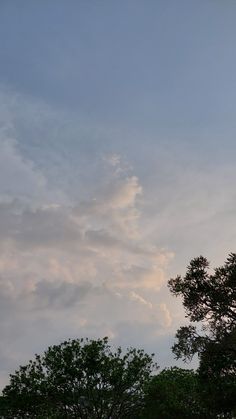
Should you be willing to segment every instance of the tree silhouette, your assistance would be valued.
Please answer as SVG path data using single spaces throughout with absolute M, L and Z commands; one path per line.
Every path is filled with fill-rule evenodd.
M 49 418 L 108 419 L 137 418 L 143 404 L 144 388 L 155 365 L 151 357 L 142 350 L 130 348 L 123 354 L 120 347 L 115 351 L 111 351 L 107 338 L 95 340 L 82 339 L 65 341 L 61 344 L 50 347 L 42 356 L 36 355 L 35 359 L 19 369 L 15 374 L 11 375 L 10 383 L 3 391 L 4 398 L 8 403 L 8 417 Z
M 236 410 L 236 254 L 231 253 L 223 266 L 216 268 L 211 274 L 209 271 L 209 263 L 206 258 L 201 256 L 192 260 L 187 268 L 186 274 L 183 278 L 179 276 L 169 281 L 169 287 L 173 295 L 182 297 L 186 315 L 192 323 L 179 329 L 176 334 L 177 340 L 172 349 L 177 359 L 182 358 L 186 361 L 191 360 L 194 354 L 198 354 L 200 360 L 199 373 L 204 390 L 205 400 L 210 403 L 212 409 L 218 409 L 226 414 Z

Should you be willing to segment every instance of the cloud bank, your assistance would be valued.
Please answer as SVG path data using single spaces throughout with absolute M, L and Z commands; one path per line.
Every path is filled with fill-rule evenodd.
M 0 358 L 5 362 L 0 366 L 2 374 L 2 384 L 6 379 L 6 375 L 35 352 L 54 342 L 69 336 L 109 336 L 115 344 L 124 343 L 128 345 L 138 343 L 132 340 L 132 329 L 138 328 L 140 332 L 140 346 L 143 346 L 143 334 L 146 334 L 146 342 L 147 346 L 172 327 L 172 317 L 168 307 L 158 294 L 167 280 L 165 270 L 173 254 L 147 241 L 143 241 L 140 221 L 143 216 L 142 212 L 143 188 L 138 178 L 119 154 L 113 153 L 102 154 L 98 159 L 97 168 L 99 176 L 94 179 L 95 186 L 88 183 L 86 197 L 73 198 L 64 190 L 54 186 L 48 177 L 48 173 L 22 152 L 20 141 L 4 128 L 1 132 L 0 147 L 0 320 L 1 335 Z M 130 328 L 129 337 L 127 333 L 126 328 Z

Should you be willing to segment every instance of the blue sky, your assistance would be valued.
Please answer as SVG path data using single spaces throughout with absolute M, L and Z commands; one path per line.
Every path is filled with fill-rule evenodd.
M 166 285 L 168 278 L 184 271 L 190 259 L 201 254 L 209 258 L 214 266 L 223 263 L 228 253 L 234 250 L 236 238 L 235 217 L 236 200 L 235 187 L 235 136 L 236 132 L 235 113 L 236 85 L 235 27 L 236 5 L 234 1 L 205 0 L 196 2 L 187 0 L 107 1 L 2 1 L 0 5 L 0 265 L 1 336 L 0 353 L 1 384 L 5 384 L 9 372 L 49 345 L 71 336 L 110 337 L 114 344 L 141 346 L 157 355 L 160 366 L 175 364 L 170 348 L 176 328 L 185 321 L 181 303 L 169 295 Z

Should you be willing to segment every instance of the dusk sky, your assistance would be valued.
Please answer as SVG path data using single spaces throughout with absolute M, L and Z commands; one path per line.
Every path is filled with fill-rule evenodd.
M 236 147 L 236 0 L 92 0 L 0 0 L 0 336 L 0 388 L 7 382 L 9 373 L 52 344 L 58 343 L 70 337 L 109 337 L 112 345 L 135 346 L 156 354 L 157 363 L 162 367 L 176 364 L 170 348 L 177 328 L 186 321 L 180 300 L 170 295 L 167 285 L 168 278 L 184 273 L 191 258 L 201 255 L 207 256 L 213 267 L 223 264 L 229 252 L 235 251 L 236 237 L 236 167 L 235 163 Z

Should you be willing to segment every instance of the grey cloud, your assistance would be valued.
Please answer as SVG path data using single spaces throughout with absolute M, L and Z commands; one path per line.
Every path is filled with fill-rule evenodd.
M 127 345 L 134 344 L 139 333 L 139 342 L 142 347 L 144 338 L 151 346 L 156 344 L 161 333 L 166 333 L 165 326 L 168 321 L 168 308 L 153 304 L 164 278 L 170 255 L 144 237 L 146 218 L 142 213 L 143 203 L 141 199 L 142 187 L 137 177 L 132 175 L 130 168 L 122 167 L 121 158 L 114 155 L 104 169 L 106 161 L 98 155 L 82 160 L 78 146 L 82 140 L 68 136 L 70 121 L 65 129 L 59 132 L 65 120 L 56 125 L 60 118 L 42 105 L 36 106 L 29 102 L 24 111 L 25 98 L 21 106 L 15 105 L 11 122 L 17 123 L 11 133 L 16 140 L 10 140 L 9 132 L 4 134 L 4 146 L 0 145 L 2 156 L 0 191 L 0 297 L 1 335 L 5 346 L 15 361 L 14 366 L 31 356 L 33 352 L 43 350 L 47 345 L 70 336 L 100 336 L 109 335 L 114 342 L 122 343 L 122 333 L 129 333 Z M 49 122 L 55 117 L 54 123 Z
M 5 327 L 4 325 L 5 325 L 6 320 L 9 320 L 9 318 L 16 308 L 16 303 L 15 292 L 14 287 L 12 283 L 9 279 L 1 277 L 0 280 L 0 319 L 1 329 Z
M 28 201 L 34 199 L 35 202 L 47 202 L 49 197 L 47 181 L 44 175 L 34 167 L 33 162 L 24 158 L 19 153 L 16 147 L 17 141 L 4 137 L 0 130 L 0 197 L 5 198 L 13 198 L 20 197 Z
M 31 297 L 33 297 L 33 309 L 42 308 L 56 309 L 71 308 L 85 299 L 93 290 L 93 286 L 89 282 L 79 283 L 79 284 L 57 281 L 59 282 L 51 282 L 43 280 L 36 284 L 35 289 L 31 294 Z
M 58 209 L 50 208 L 44 209 L 40 208 L 34 211 L 24 211 L 20 220 L 21 226 L 21 230 L 15 235 L 15 239 L 23 245 L 34 246 L 40 245 L 46 247 L 53 247 L 51 246 L 60 247 L 75 244 L 80 240 L 80 233 L 76 224 L 71 221 L 66 211 Z
M 80 238 L 80 232 L 77 225 L 70 219 L 66 208 L 54 207 L 40 207 L 36 209 L 32 209 L 22 203 L 18 200 L 11 200 L 13 201 L 0 203 L 0 241 L 10 240 L 22 248 L 29 248 L 43 246 L 44 248 L 51 247 L 60 247 L 78 242 Z
M 120 247 L 122 243 L 122 241 L 111 235 L 109 231 L 102 229 L 98 229 L 100 230 L 87 230 L 85 233 L 85 241 L 94 245 L 107 247 Z

